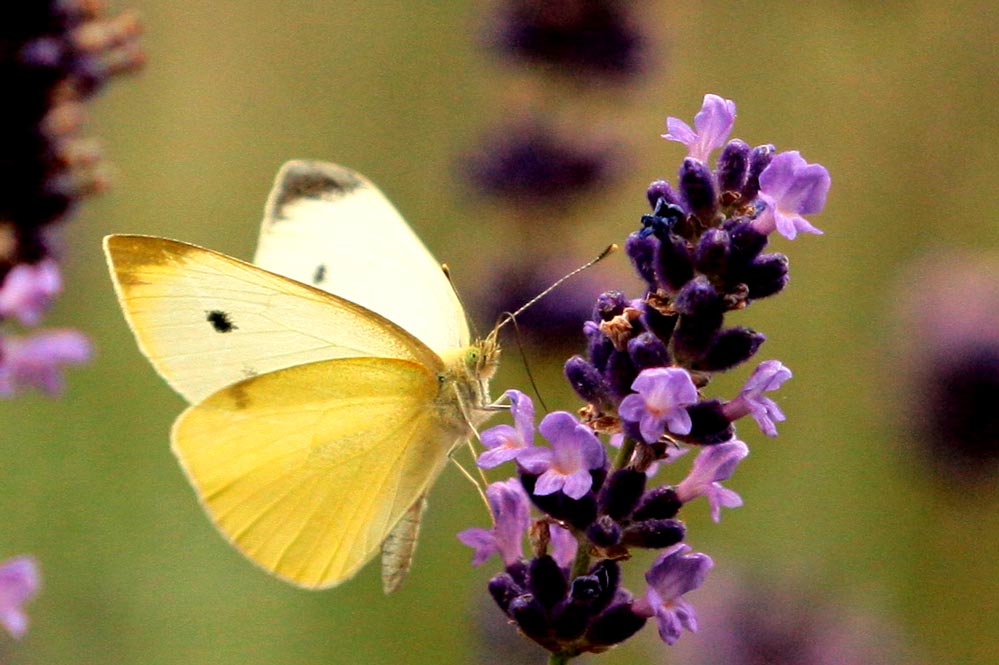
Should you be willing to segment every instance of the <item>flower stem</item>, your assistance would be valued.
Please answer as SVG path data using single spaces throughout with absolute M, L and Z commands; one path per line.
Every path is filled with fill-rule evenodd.
M 550 653 L 547 665 L 564 665 L 569 662 L 571 657 L 567 655 L 558 653 Z
M 613 469 L 618 470 L 623 468 L 630 462 L 636 446 L 636 441 L 629 437 L 625 437 L 622 443 L 615 460 Z

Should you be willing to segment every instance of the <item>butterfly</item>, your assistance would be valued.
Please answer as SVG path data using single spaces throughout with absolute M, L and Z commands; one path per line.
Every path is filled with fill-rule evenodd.
M 397 588 L 409 570 L 427 494 L 454 449 L 491 415 L 488 384 L 499 362 L 495 331 L 484 339 L 472 341 L 465 313 L 445 272 L 383 194 L 362 175 L 336 164 L 297 160 L 282 166 L 268 200 L 253 264 L 198 246 L 159 237 L 111 234 L 103 243 L 118 301 L 142 351 L 162 377 L 190 404 L 171 427 L 171 448 L 215 527 L 244 555 L 274 575 L 301 587 L 320 589 L 342 584 L 381 551 L 383 586 L 387 594 Z

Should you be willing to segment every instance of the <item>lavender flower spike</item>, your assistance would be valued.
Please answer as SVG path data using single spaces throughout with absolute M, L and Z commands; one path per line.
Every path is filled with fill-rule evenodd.
M 531 523 L 528 500 L 519 480 L 511 479 L 506 481 L 493 483 L 487 487 L 486 492 L 494 518 L 494 525 L 493 529 L 471 528 L 460 532 L 457 537 L 463 543 L 475 549 L 472 565 L 477 566 L 482 564 L 494 553 L 499 553 L 506 566 L 510 566 L 521 558 L 523 537 Z
M 481 432 L 481 442 L 488 449 L 480 454 L 477 461 L 479 467 L 489 469 L 516 458 L 523 450 L 533 447 L 534 427 L 534 408 L 530 397 L 517 390 L 509 390 L 504 393 L 510 402 L 510 408 L 514 421 L 514 426 L 502 424 Z
M 624 398 L 619 407 L 619 416 L 628 421 L 638 423 L 643 440 L 647 443 L 656 443 L 667 429 L 676 434 L 685 435 L 691 431 L 692 422 L 685 407 L 698 401 L 697 390 L 686 370 L 679 368 L 657 367 L 643 370 L 631 385 L 638 394 L 631 394 Z
M 23 604 L 32 598 L 37 592 L 39 585 L 39 574 L 34 558 L 23 556 L 7 560 L 0 565 L 0 623 L 14 638 L 21 638 L 27 630 L 28 624 L 28 619 L 22 608 Z
M 759 198 L 766 204 L 766 208 L 752 224 L 761 233 L 770 234 L 775 230 L 789 239 L 794 239 L 798 232 L 822 234 L 820 230 L 811 225 L 802 215 L 819 213 L 823 209 L 831 183 L 830 175 L 824 167 L 818 164 L 808 164 L 797 151 L 787 151 L 775 156 L 759 177 L 760 187 Z
M 764 392 L 777 390 L 785 381 L 792 377 L 791 371 L 778 360 L 769 360 L 760 364 L 744 385 L 738 397 L 724 405 L 722 411 L 729 420 L 733 421 L 746 415 L 751 414 L 764 434 L 771 437 L 777 437 L 776 422 L 783 422 L 787 418 L 774 401 L 763 395 Z
M 533 492 L 538 496 L 548 495 L 561 490 L 568 498 L 579 499 L 591 490 L 592 482 L 590 470 L 604 468 L 606 461 L 606 453 L 604 447 L 590 428 L 581 424 L 569 412 L 557 411 L 546 416 L 539 425 L 540 433 L 552 444 L 551 448 L 537 447 L 523 450 L 517 457 L 517 462 L 530 474 L 540 474 Z
M 687 144 L 689 157 L 706 162 L 712 151 L 725 143 L 733 127 L 736 113 L 735 103 L 713 94 L 707 94 L 704 98 L 701 110 L 694 117 L 694 130 L 686 122 L 674 117 L 667 117 L 667 134 L 660 135 L 665 139 Z
M 687 554 L 692 550 L 687 544 L 679 543 L 664 551 L 657 559 L 645 576 L 649 586 L 645 596 L 635 601 L 633 609 L 638 614 L 648 617 L 656 616 L 660 638 L 666 643 L 672 645 L 678 640 L 683 629 L 693 632 L 697 632 L 697 622 L 695 610 L 682 596 L 702 585 L 708 571 L 714 566 L 710 556 L 700 553 Z
M 725 480 L 731 476 L 739 462 L 748 455 L 749 449 L 744 442 L 734 439 L 724 443 L 704 447 L 694 461 L 689 475 L 675 487 L 677 497 L 683 504 L 701 495 L 706 496 L 710 506 L 712 521 L 720 522 L 721 507 L 734 508 L 742 505 L 742 498 L 735 492 L 722 486 L 719 481 Z

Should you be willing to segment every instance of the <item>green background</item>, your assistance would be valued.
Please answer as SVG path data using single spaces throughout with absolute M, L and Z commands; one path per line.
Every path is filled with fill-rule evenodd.
M 690 121 L 706 91 L 736 100 L 739 115 L 733 137 L 795 150 L 828 168 L 834 181 L 827 208 L 814 222 L 827 234 L 772 243 L 792 259 L 792 284 L 784 294 L 739 313 L 737 320 L 769 335 L 761 357 L 778 357 L 796 372 L 779 396 L 788 418 L 777 440 L 765 440 L 749 422 L 739 428 L 753 452 L 728 484 L 746 503 L 713 525 L 703 504 L 686 511 L 692 545 L 714 556 L 717 570 L 806 579 L 817 597 L 875 615 L 892 626 L 915 656 L 924 662 L 993 663 L 999 650 L 999 507 L 995 477 L 970 488 L 931 477 L 901 429 L 906 385 L 899 361 L 917 332 L 894 321 L 896 300 L 915 296 L 906 271 L 916 258 L 946 246 L 976 251 L 997 250 L 997 10 L 992 2 L 635 2 L 654 51 L 649 72 L 631 85 L 585 90 L 503 64 L 480 46 L 489 3 L 150 0 L 129 4 L 142 12 L 148 65 L 138 77 L 116 81 L 91 107 L 91 131 L 101 137 L 116 174 L 112 191 L 87 203 L 64 231 L 66 291 L 46 324 L 81 328 L 98 349 L 93 363 L 69 373 L 69 389 L 60 400 L 31 395 L 0 404 L 2 556 L 32 552 L 42 563 L 44 589 L 29 609 L 33 627 L 20 643 L 0 636 L 0 657 L 17 664 L 344 663 L 464 663 L 485 661 L 481 624 L 498 619 L 483 589 L 496 563 L 473 570 L 455 532 L 487 521 L 473 491 L 453 468 L 436 487 L 413 573 L 397 596 L 383 597 L 374 565 L 339 589 L 317 593 L 296 590 L 262 573 L 225 544 L 205 519 L 168 449 L 168 427 L 183 405 L 141 357 L 119 313 L 101 255 L 99 238 L 111 232 L 149 233 L 188 241 L 249 258 L 264 200 L 279 164 L 292 157 L 326 158 L 360 170 L 381 186 L 469 294 L 501 289 L 505 255 L 553 251 L 539 244 L 546 222 L 527 234 L 523 214 L 473 197 L 455 177 L 455 160 L 498 122 L 524 108 L 556 108 L 566 130 L 613 140 L 628 156 L 613 185 L 558 213 L 573 233 L 558 236 L 571 256 L 588 257 L 635 229 L 648 181 L 674 175 L 684 148 L 660 139 L 667 114 Z M 670 650 L 654 641 L 652 629 L 594 663 L 669 662 Z M 562 354 L 530 359 L 552 409 L 578 406 L 559 379 Z M 621 252 L 593 271 L 595 283 L 637 291 Z M 524 384 L 523 363 L 510 338 L 495 392 Z M 743 369 L 708 389 L 729 396 L 747 375 Z

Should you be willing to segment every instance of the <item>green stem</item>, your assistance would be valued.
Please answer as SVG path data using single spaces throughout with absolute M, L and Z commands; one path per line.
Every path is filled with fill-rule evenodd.
M 623 468 L 630 462 L 636 446 L 636 441 L 629 437 L 625 437 L 622 443 L 615 460 L 613 468 L 615 471 Z
M 569 662 L 571 657 L 566 655 L 555 653 L 549 654 L 548 665 L 564 665 Z

